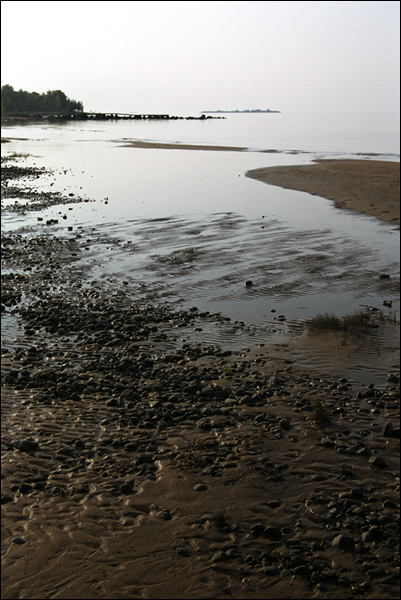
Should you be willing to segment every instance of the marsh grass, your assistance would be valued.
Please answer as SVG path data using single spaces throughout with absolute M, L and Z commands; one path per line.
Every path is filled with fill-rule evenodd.
M 331 422 L 331 418 L 330 413 L 327 406 L 324 402 L 320 400 L 316 400 L 313 405 L 312 420 L 317 423 L 321 425 L 329 424 Z
M 222 508 L 214 515 L 213 519 L 217 527 L 221 528 L 226 526 L 227 523 L 226 518 L 227 512 L 227 508 Z
M 368 326 L 372 325 L 370 313 L 360 311 L 353 314 L 342 317 L 338 317 L 328 313 L 319 314 L 306 322 L 306 326 L 307 330 L 313 333 L 324 333 L 332 331 L 349 332 L 359 333 Z

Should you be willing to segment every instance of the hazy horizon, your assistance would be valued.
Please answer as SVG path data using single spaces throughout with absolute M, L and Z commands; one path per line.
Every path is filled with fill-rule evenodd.
M 69 98 L 83 102 L 85 110 L 127 112 L 163 112 L 173 114 L 196 114 L 200 111 L 262 109 L 282 111 L 381 112 L 399 113 L 399 1 L 364 2 L 168 2 L 26 2 L 2 1 L 2 85 L 9 84 L 15 88 L 42 93 L 60 88 Z

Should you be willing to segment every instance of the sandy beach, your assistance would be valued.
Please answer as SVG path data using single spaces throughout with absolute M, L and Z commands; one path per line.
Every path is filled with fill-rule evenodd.
M 2 316 L 21 319 L 22 332 L 14 349 L 2 349 L 2 599 L 82 598 L 215 599 L 399 598 L 399 325 L 374 315 L 367 326 L 356 334 L 301 335 L 295 343 L 251 348 L 244 353 L 202 343 L 203 323 L 219 317 L 196 309 L 182 310 L 135 301 L 122 286 L 105 291 L 98 282 L 71 278 L 71 268 L 86 251 L 77 237 L 11 234 L 2 238 Z M 366 213 L 395 224 L 399 222 L 399 163 L 359 161 L 322 161 L 312 166 L 259 169 L 246 174 L 266 182 L 331 198 L 341 206 Z M 381 382 L 359 385 L 347 378 L 347 363 L 370 365 L 383 359 L 386 370 Z M 172 344 L 183 326 L 200 333 L 198 343 Z M 47 195 L 37 205 L 62 201 Z
M 305 192 L 333 200 L 338 208 L 347 209 L 374 216 L 386 222 L 400 224 L 400 163 L 374 160 L 353 160 L 319 160 L 312 165 L 270 167 L 248 171 L 247 176 L 269 184 Z

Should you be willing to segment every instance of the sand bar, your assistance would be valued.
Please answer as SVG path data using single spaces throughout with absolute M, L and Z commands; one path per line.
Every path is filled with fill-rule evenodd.
M 248 171 L 247 176 L 269 184 L 289 189 L 301 191 L 333 200 L 338 208 L 349 209 L 376 217 L 383 221 L 396 224 L 400 224 L 400 163 L 390 161 L 351 159 L 320 159 L 309 165 L 292 165 L 260 168 Z M 247 147 L 193 144 L 150 142 L 139 140 L 126 142 L 123 147 L 158 149 L 221 151 L 233 151 L 240 152 L 249 151 Z M 264 153 L 274 153 L 280 151 L 268 149 L 257 151 Z
M 373 216 L 390 223 L 400 223 L 400 162 L 395 162 L 372 160 L 319 160 L 309 165 L 268 167 L 248 171 L 247 176 L 269 184 L 321 196 L 334 201 L 337 207 L 349 209 Z
M 244 151 L 248 149 L 246 147 L 242 147 L 230 146 L 193 144 L 171 143 L 153 142 L 149 142 L 141 140 L 134 141 L 130 141 L 122 145 L 125 147 L 141 148 L 158 149 L 164 149 L 187 150 L 195 150 L 218 151 Z

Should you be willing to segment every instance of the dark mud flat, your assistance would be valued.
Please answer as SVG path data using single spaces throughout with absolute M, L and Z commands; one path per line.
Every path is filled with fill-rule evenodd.
M 48 229 L 40 235 L 25 233 L 3 235 L 2 315 L 18 328 L 19 335 L 2 350 L 2 598 L 398 598 L 399 590 L 399 373 L 394 371 L 378 386 L 357 386 L 338 373 L 335 378 L 301 368 L 289 356 L 270 353 L 268 347 L 235 352 L 220 346 L 182 340 L 182 330 L 201 333 L 203 323 L 220 317 L 193 309 L 179 310 L 138 299 L 126 285 L 105 289 L 72 268 L 86 251 L 78 239 L 55 235 Z

